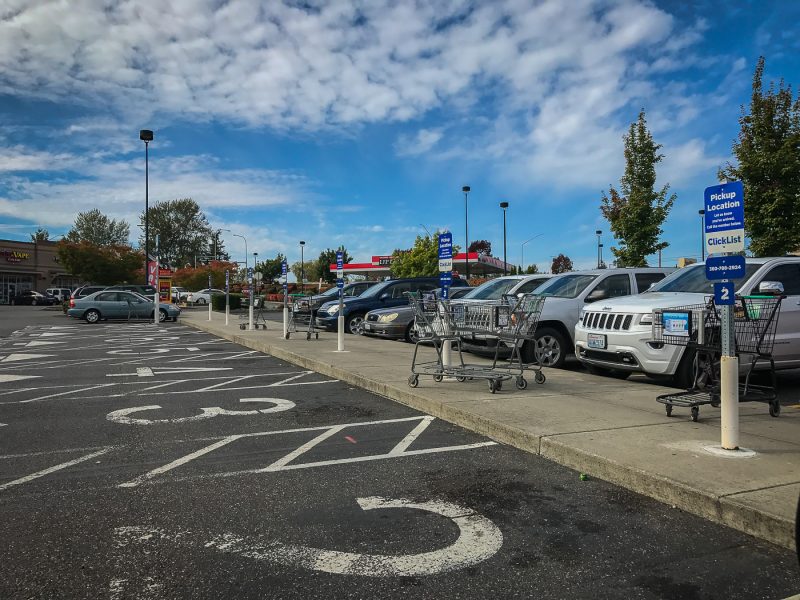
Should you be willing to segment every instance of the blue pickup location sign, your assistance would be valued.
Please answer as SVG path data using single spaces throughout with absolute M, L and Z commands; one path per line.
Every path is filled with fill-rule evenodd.
M 438 259 L 452 259 L 453 256 L 452 251 L 452 233 L 446 232 L 439 235 L 438 246 Z
M 336 266 L 337 270 L 342 270 L 343 268 L 343 252 L 341 251 L 337 251 L 336 256 Z
M 286 261 L 282 261 L 281 266 L 281 274 L 284 276 L 286 276 L 288 272 L 288 266 Z
M 709 255 L 740 252 L 744 250 L 744 198 L 743 185 L 741 181 L 737 181 L 706 188 L 704 194 L 704 225 L 706 249 Z
M 707 259 L 705 265 L 706 277 L 709 280 L 742 279 L 745 275 L 745 268 L 746 264 L 744 256 L 739 255 L 732 255 L 728 256 L 712 256 Z
M 230 292 L 229 291 L 229 281 L 230 281 L 229 277 L 230 275 L 228 270 L 226 270 L 225 273 L 225 285 L 226 293 Z
M 715 304 L 720 306 L 727 305 L 734 305 L 735 299 L 735 295 L 734 284 L 731 282 L 719 282 L 714 284 L 714 300 Z

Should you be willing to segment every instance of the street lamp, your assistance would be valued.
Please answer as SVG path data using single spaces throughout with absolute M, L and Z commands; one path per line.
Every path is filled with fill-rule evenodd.
M 145 227 L 145 285 L 149 285 L 149 214 L 149 142 L 153 140 L 153 131 L 144 129 L 140 131 L 140 140 L 144 141 L 145 145 L 146 179 L 146 190 Z
M 244 236 L 240 234 L 233 233 L 230 229 L 220 229 L 220 231 L 224 231 L 227 232 L 232 233 L 233 236 L 242 238 L 244 242 L 245 246 L 245 267 L 247 273 L 248 262 L 248 258 L 247 243 L 245 236 Z
M 701 227 L 701 261 L 705 261 L 705 251 L 704 228 L 704 218 L 705 210 L 701 208 L 698 212 L 700 217 Z
M 470 278 L 469 259 L 469 246 L 468 223 L 468 194 L 471 190 L 470 186 L 466 185 L 462 187 L 462 192 L 464 193 L 465 201 L 465 236 L 466 240 L 465 255 L 466 267 L 465 269 L 467 282 Z
M 304 290 L 304 249 L 305 241 L 299 241 L 301 252 L 301 294 Z
M 503 246 L 504 254 L 503 252 L 504 268 L 504 275 L 508 274 L 507 273 L 507 259 L 506 232 L 506 212 L 509 205 L 509 202 L 500 202 L 500 206 L 503 210 Z
M 528 243 L 541 236 L 545 234 L 541 233 L 536 235 L 522 243 L 521 248 L 522 252 L 521 253 L 521 263 L 520 267 L 524 270 L 524 246 Z
M 601 269 L 602 257 L 601 251 L 602 246 L 601 241 L 602 230 L 596 230 L 597 240 L 597 269 Z

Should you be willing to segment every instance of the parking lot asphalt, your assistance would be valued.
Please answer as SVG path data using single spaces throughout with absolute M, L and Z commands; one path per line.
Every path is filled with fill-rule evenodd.
M 0 598 L 481 598 L 486 597 L 783 598 L 800 590 L 795 554 L 625 490 L 513 448 L 349 385 L 179 324 L 162 325 L 113 323 L 92 326 L 60 317 L 44 325 L 31 325 L 0 341 L 0 522 L 4 523 L 0 544 Z

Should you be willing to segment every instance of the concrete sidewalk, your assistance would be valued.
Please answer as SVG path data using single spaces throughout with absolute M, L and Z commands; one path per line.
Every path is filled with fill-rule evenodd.
M 688 409 L 677 409 L 671 419 L 654 397 L 669 390 L 643 379 L 621 381 L 576 371 L 546 369 L 547 382 L 538 386 L 529 373 L 527 390 L 519 391 L 509 380 L 497 394 L 491 394 L 485 381 L 435 383 L 431 377 L 421 377 L 417 389 L 408 386 L 413 346 L 406 343 L 346 335 L 346 353 L 336 353 L 336 334 L 321 332 L 318 340 L 307 341 L 302 333 L 283 340 L 281 324 L 270 322 L 268 330 L 242 331 L 234 315 L 226 328 L 223 313 L 214 313 L 210 323 L 207 311 L 185 311 L 181 318 L 184 323 L 245 346 L 366 389 L 419 410 L 588 474 L 787 548 L 794 548 L 794 521 L 800 487 L 800 405 L 785 406 L 779 418 L 770 418 L 766 404 L 746 403 L 741 405 L 740 444 L 756 453 L 748 458 L 729 458 L 708 451 L 720 442 L 719 408 L 701 407 L 699 423 L 691 422 Z M 466 362 L 479 362 L 477 358 L 465 353 Z M 425 348 L 427 357 L 434 352 Z

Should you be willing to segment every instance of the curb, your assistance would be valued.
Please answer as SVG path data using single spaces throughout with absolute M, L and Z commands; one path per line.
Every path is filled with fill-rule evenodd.
M 496 441 L 536 455 L 564 466 L 619 486 L 706 519 L 791 550 L 795 550 L 795 523 L 791 520 L 738 504 L 728 497 L 715 495 L 683 484 L 668 478 L 643 471 L 571 446 L 560 441 L 558 436 L 539 436 L 514 427 L 416 394 L 411 388 L 399 388 L 346 370 L 325 362 L 309 358 L 268 342 L 209 328 L 204 323 L 182 322 L 187 325 L 220 337 L 247 348 L 263 352 L 279 359 L 353 385 L 490 438 Z

